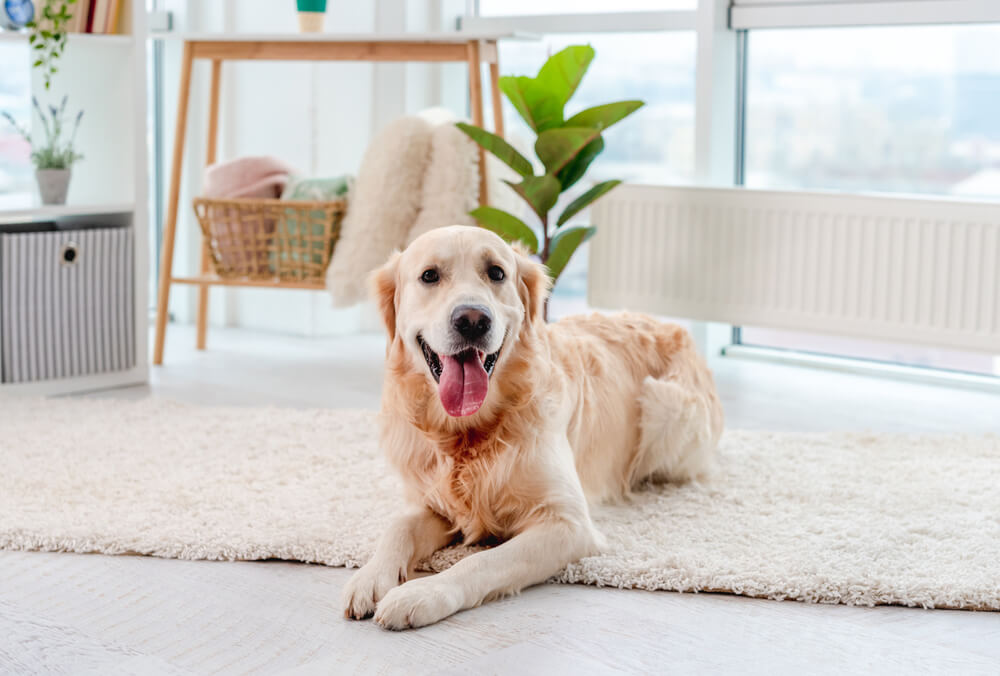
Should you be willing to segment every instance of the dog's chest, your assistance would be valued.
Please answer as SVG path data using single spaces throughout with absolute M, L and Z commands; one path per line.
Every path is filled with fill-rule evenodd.
M 506 539 L 520 532 L 537 508 L 537 502 L 521 492 L 511 479 L 519 473 L 512 458 L 499 453 L 482 453 L 475 455 L 440 455 L 438 464 L 425 488 L 425 497 L 429 507 L 446 518 L 463 534 L 465 541 L 470 543 L 491 537 Z

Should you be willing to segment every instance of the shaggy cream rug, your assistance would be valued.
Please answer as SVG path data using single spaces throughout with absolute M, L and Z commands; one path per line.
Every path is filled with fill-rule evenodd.
M 658 590 L 731 592 L 755 597 L 863 605 L 883 604 L 1000 610 L 1000 437 L 912 437 L 873 435 L 799 435 L 730 430 L 723 438 L 717 475 L 704 485 L 650 487 L 628 504 L 595 510 L 595 521 L 611 542 L 608 552 L 569 566 L 555 581 Z M 10 400 L 0 400 L 0 547 L 9 549 L 142 554 L 190 559 L 289 559 L 352 567 L 365 561 L 394 504 L 398 485 L 376 450 L 375 413 L 362 411 L 202 408 L 153 400 L 135 403 L 110 400 Z M 428 564 L 439 571 L 468 550 L 459 547 L 439 554 Z

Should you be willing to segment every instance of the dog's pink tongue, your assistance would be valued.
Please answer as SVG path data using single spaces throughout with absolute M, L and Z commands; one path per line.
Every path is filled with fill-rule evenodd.
M 468 416 L 478 411 L 486 397 L 488 389 L 488 377 L 481 360 L 474 354 L 462 362 L 451 356 L 440 355 L 443 367 L 439 382 L 439 394 L 443 407 L 448 414 L 454 417 Z

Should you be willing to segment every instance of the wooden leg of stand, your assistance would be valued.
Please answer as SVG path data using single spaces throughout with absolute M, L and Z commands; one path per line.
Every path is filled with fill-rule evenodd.
M 186 42 L 183 48 L 181 72 L 171 172 L 171 177 L 162 247 L 157 300 L 157 311 L 154 344 L 153 364 L 162 365 L 166 330 L 169 308 L 169 298 L 175 242 L 181 175 L 186 129 L 191 74 L 193 58 L 191 44 Z
M 210 88 L 210 99 L 206 159 L 206 166 L 213 164 L 216 160 L 221 73 L 222 62 L 217 59 L 212 61 L 212 65 Z M 198 297 L 196 327 L 196 348 L 203 351 L 206 347 L 208 306 L 209 302 L 209 285 L 203 284 L 199 286 Z M 200 270 L 203 276 L 209 271 L 209 245 L 207 239 L 202 235 Z
M 482 86 L 480 52 L 480 46 L 478 41 L 469 41 L 467 45 L 469 80 L 470 114 L 474 125 L 480 127 L 484 125 Z M 486 164 L 485 153 L 481 147 L 479 153 L 480 177 L 480 204 L 485 206 L 489 204 L 487 189 Z

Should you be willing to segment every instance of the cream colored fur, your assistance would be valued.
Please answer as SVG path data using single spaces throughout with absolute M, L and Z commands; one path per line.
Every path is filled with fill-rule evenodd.
M 367 275 L 381 264 L 391 252 L 404 242 L 421 206 L 424 177 L 430 159 L 431 125 L 421 117 L 406 116 L 398 119 L 385 126 L 373 139 L 366 152 L 349 197 L 349 207 L 342 224 L 340 236 L 327 272 L 326 284 L 336 306 L 349 306 L 365 299 Z
M 426 232 L 439 226 L 443 223 L 474 224 L 474 220 L 468 213 L 478 205 L 479 189 L 478 146 L 453 124 L 454 119 L 435 116 L 436 125 L 431 132 L 430 155 L 423 183 L 420 209 L 407 237 L 407 244 Z
M 382 409 L 382 445 L 391 463 L 401 472 L 406 489 L 401 515 L 383 536 L 373 556 L 344 589 L 345 614 L 358 619 L 372 615 L 385 628 L 400 629 L 433 623 L 457 611 L 541 582 L 581 557 L 599 552 L 603 539 L 591 521 L 589 504 L 625 498 L 637 483 L 655 477 L 684 482 L 707 471 L 722 429 L 722 412 L 709 371 L 684 330 L 641 315 L 574 317 L 549 325 L 542 317 L 549 282 L 543 268 L 484 229 L 455 226 L 430 231 L 394 257 L 374 275 L 375 295 L 390 334 Z M 493 319 L 492 329 L 482 339 L 482 354 L 500 350 L 486 399 L 477 413 L 453 418 L 444 411 L 417 336 L 439 355 L 461 350 L 449 320 L 454 307 L 468 302 L 485 307 Z M 411 580 L 415 564 L 458 536 L 469 542 L 500 539 L 501 545 L 469 556 L 440 574 Z M 426 269 L 438 271 L 441 281 L 429 284 L 420 279 Z M 486 273 L 494 265 L 506 272 L 503 281 L 492 280 Z

